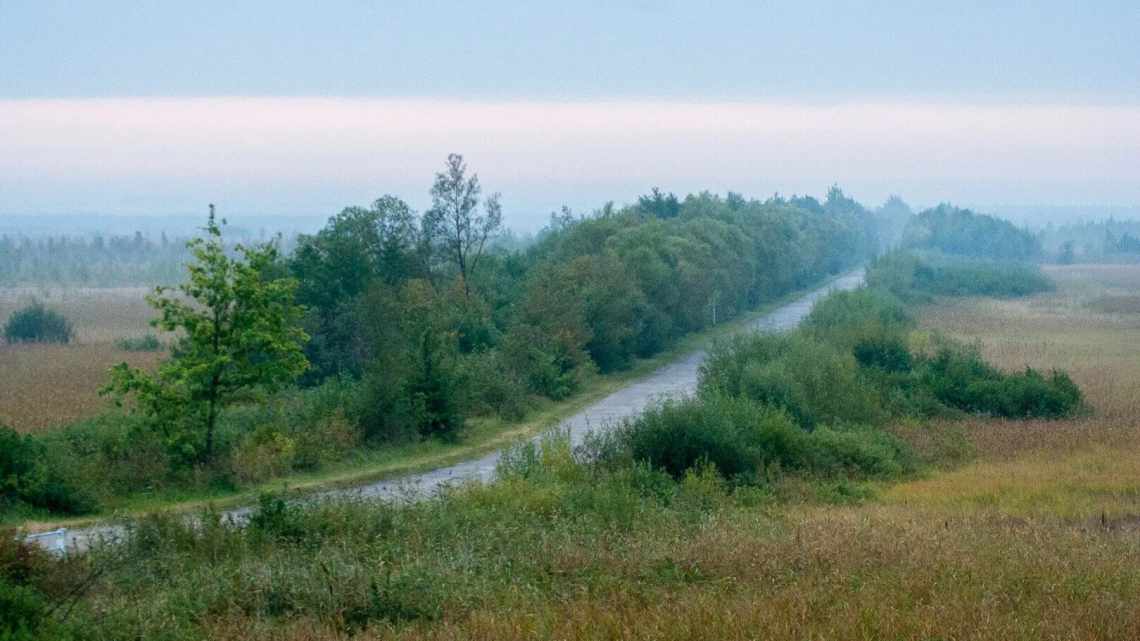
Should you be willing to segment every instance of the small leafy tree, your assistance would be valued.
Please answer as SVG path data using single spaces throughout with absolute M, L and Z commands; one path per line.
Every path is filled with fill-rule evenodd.
M 488 242 L 500 231 L 502 224 L 500 197 L 498 193 L 490 195 L 484 202 L 484 213 L 480 214 L 478 208 L 481 189 L 477 174 L 467 175 L 467 167 L 461 155 L 449 154 L 444 171 L 437 174 L 431 190 L 432 208 L 424 215 L 424 227 L 427 234 L 440 242 L 450 261 L 455 263 L 462 281 L 465 297 L 470 295 L 469 279 L 476 270 Z
M 252 246 L 236 245 L 236 257 L 227 256 L 212 204 L 205 237 L 188 242 L 193 259 L 188 268 L 188 280 L 175 289 L 159 287 L 147 300 L 160 314 L 151 324 L 163 330 L 180 333 L 169 358 L 152 374 L 121 363 L 111 370 L 111 382 L 104 391 L 116 394 L 119 400 L 128 395 L 136 396 L 139 409 L 151 418 L 163 433 L 175 454 L 189 461 L 207 462 L 214 456 L 216 422 L 221 408 L 255 392 L 271 392 L 295 380 L 309 366 L 302 349 L 309 336 L 298 326 L 304 309 L 294 302 L 295 279 L 270 277 L 279 255 L 273 242 Z

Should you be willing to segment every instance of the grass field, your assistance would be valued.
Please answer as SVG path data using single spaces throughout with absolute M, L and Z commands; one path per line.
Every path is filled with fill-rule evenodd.
M 106 369 L 119 362 L 126 361 L 136 366 L 152 366 L 163 354 L 152 352 L 126 352 L 115 347 L 115 339 L 141 336 L 149 330 L 148 323 L 153 314 L 144 297 L 150 290 L 141 288 L 75 289 L 0 289 L 0 324 L 13 312 L 35 299 L 60 312 L 74 324 L 76 340 L 66 345 L 7 345 L 0 342 L 0 422 L 21 431 L 31 431 L 88 417 L 106 408 L 108 401 L 98 396 L 98 390 L 107 380 Z

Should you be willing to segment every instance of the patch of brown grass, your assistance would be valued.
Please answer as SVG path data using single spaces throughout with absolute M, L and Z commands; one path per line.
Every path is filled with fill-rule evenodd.
M 36 300 L 61 313 L 72 323 L 76 332 L 75 342 L 82 344 L 101 343 L 110 343 L 119 338 L 136 337 L 152 331 L 148 324 L 154 313 L 144 298 L 152 289 L 137 287 L 117 288 L 0 288 L 0 323 L 4 322 L 15 311 Z
M 165 352 L 124 352 L 109 344 L 80 344 L 76 345 L 34 345 L 0 346 L 0 423 L 25 432 L 43 429 L 93 416 L 108 407 L 108 399 L 99 396 L 98 391 L 108 380 L 107 370 L 113 365 L 125 361 L 136 367 L 153 367 L 165 356 Z
M 163 357 L 163 353 L 124 352 L 113 345 L 116 339 L 141 336 L 151 330 L 148 324 L 154 313 L 145 300 L 147 288 L 72 289 L 0 289 L 0 323 L 4 322 L 10 314 L 35 299 L 60 312 L 73 323 L 76 333 L 75 340 L 69 345 L 5 345 L 0 340 L 0 422 L 21 431 L 37 430 L 89 417 L 106 408 L 108 402 L 97 394 L 107 380 L 107 369 L 123 360 L 134 366 L 152 367 Z

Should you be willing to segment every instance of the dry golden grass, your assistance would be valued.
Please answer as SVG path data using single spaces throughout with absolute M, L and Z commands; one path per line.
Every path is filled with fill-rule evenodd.
M 11 313 L 35 299 L 65 315 L 74 325 L 76 335 L 72 345 L 5 345 L 0 340 L 0 422 L 22 431 L 36 430 L 88 417 L 107 407 L 107 401 L 98 396 L 98 389 L 107 382 L 107 369 L 119 362 L 125 361 L 136 366 L 153 366 L 161 357 L 162 353 L 130 353 L 114 347 L 115 339 L 141 336 L 150 330 L 148 323 L 153 314 L 144 297 L 150 290 L 139 288 L 39 290 L 40 289 L 0 289 L 0 323 L 4 322 Z

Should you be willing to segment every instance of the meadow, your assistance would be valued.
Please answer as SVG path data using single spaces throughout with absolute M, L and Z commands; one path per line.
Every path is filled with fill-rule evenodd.
M 0 319 L 7 319 L 10 314 L 33 300 L 38 300 L 71 320 L 75 328 L 75 339 L 69 344 L 37 344 L 7 345 L 0 342 L 0 423 L 25 433 L 91 417 L 108 408 L 108 401 L 98 395 L 99 388 L 106 383 L 108 369 L 114 364 L 125 361 L 139 367 L 151 367 L 163 357 L 163 352 L 133 352 L 122 350 L 115 344 L 117 340 L 141 337 L 151 331 L 148 324 L 154 312 L 146 303 L 147 288 L 0 288 Z
M 912 446 L 923 464 L 918 472 L 891 479 L 774 474 L 762 485 L 734 484 L 707 469 L 693 469 L 677 482 L 646 467 L 601 468 L 585 463 L 554 437 L 541 453 L 518 449 L 501 470 L 499 483 L 461 487 L 440 498 L 412 505 L 342 501 L 297 508 L 267 496 L 244 529 L 228 528 L 207 510 L 198 526 L 161 514 L 141 521 L 126 547 L 110 547 L 44 570 L 37 583 L 44 592 L 67 591 L 65 577 L 97 577 L 75 612 L 81 629 L 62 627 L 79 638 L 346 639 L 956 639 L 1124 639 L 1140 637 L 1140 426 L 1135 409 L 1140 363 L 1131 347 L 1140 340 L 1140 314 L 1105 310 L 1101 301 L 1140 294 L 1140 267 L 1051 267 L 1057 289 L 1021 299 L 945 299 L 919 308 L 920 324 L 911 339 L 920 345 L 939 332 L 976 344 L 987 358 L 1006 369 L 1066 367 L 1085 395 L 1084 413 L 1061 420 L 1022 419 L 901 420 L 890 429 Z

